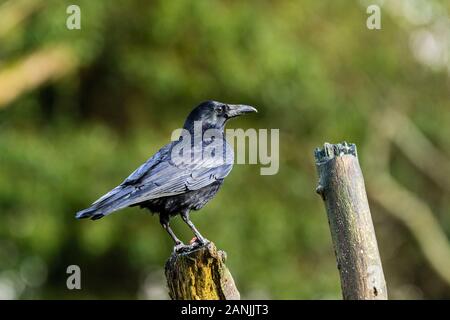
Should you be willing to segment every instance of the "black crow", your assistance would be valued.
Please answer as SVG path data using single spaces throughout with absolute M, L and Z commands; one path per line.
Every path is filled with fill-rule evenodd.
M 153 156 L 137 169 L 118 186 L 94 202 L 91 207 L 77 213 L 75 218 L 90 218 L 94 220 L 126 207 L 139 206 L 159 215 L 161 225 L 167 231 L 174 241 L 176 250 L 184 248 L 184 244 L 176 237 L 169 225 L 170 218 L 179 214 L 194 233 L 199 244 L 203 245 L 208 242 L 199 232 L 189 218 L 189 210 L 199 210 L 217 193 L 225 178 L 232 169 L 234 158 L 233 150 L 226 141 L 224 128 L 226 123 L 229 119 L 246 113 L 257 112 L 255 108 L 245 105 L 234 105 L 211 101 L 206 101 L 197 106 L 189 115 L 185 122 L 179 139 L 164 146 Z

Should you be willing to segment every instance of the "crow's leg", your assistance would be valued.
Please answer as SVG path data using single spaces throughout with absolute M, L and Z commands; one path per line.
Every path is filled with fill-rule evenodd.
M 186 210 L 181 213 L 181 216 L 183 220 L 189 227 L 192 230 L 196 237 L 198 241 L 201 245 L 203 245 L 209 242 L 206 238 L 203 237 L 192 222 L 189 217 L 189 211 Z
M 168 233 L 171 237 L 175 243 L 175 250 L 177 251 L 182 248 L 184 247 L 184 245 L 182 241 L 177 238 L 173 231 L 170 227 L 169 221 L 169 217 L 164 216 L 160 215 L 160 222 L 162 226 Z

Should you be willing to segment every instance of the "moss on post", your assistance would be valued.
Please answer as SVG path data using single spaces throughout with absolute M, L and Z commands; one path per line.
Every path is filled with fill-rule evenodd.
M 235 300 L 240 299 L 240 295 L 236 287 L 231 274 L 225 264 L 226 252 L 218 250 L 212 242 L 205 246 L 197 248 L 191 251 L 180 253 L 173 253 L 166 263 L 165 270 L 170 297 L 174 300 Z

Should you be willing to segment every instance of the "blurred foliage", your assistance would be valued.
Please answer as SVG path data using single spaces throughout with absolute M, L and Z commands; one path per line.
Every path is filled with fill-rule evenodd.
M 439 8 L 427 23 L 418 26 L 404 21 L 403 13 L 382 8 L 382 30 L 372 31 L 366 28 L 366 3 L 343 1 L 119 1 L 51 1 L 27 0 L 19 3 L 31 12 L 0 39 L 0 73 L 35 51 L 56 45 L 69 46 L 77 60 L 77 66 L 62 77 L 41 84 L 0 109 L 0 291 L 3 298 L 166 298 L 162 266 L 172 250 L 172 242 L 156 219 L 140 209 L 131 208 L 95 222 L 74 220 L 74 214 L 113 187 L 169 140 L 172 130 L 181 126 L 187 113 L 201 101 L 209 99 L 258 106 L 259 114 L 230 123 L 230 127 L 280 128 L 280 172 L 273 176 L 260 176 L 258 165 L 236 165 L 217 197 L 200 212 L 193 214 L 193 220 L 204 235 L 228 253 L 228 264 L 243 297 L 286 299 L 340 298 L 340 285 L 323 204 L 315 193 L 316 177 L 312 151 L 324 142 L 352 141 L 363 149 L 370 127 L 371 115 L 385 108 L 395 108 L 407 113 L 436 146 L 450 154 L 449 68 L 433 68 L 418 61 L 411 45 L 411 33 L 419 27 L 425 29 L 439 18 L 448 17 L 449 5 L 447 1 L 428 1 Z M 372 210 L 391 298 L 450 298 L 450 289 L 427 265 L 413 238 L 400 223 L 376 206 Z M 431 201 L 444 230 L 450 234 L 448 195 L 433 194 L 423 196 Z M 414 181 L 418 190 L 428 190 L 431 184 L 403 165 L 393 165 L 393 174 L 407 181 Z M 66 290 L 66 267 L 72 264 L 80 265 L 82 272 L 82 291 Z M 74 3 L 80 5 L 82 30 L 66 29 L 66 7 Z M 187 241 L 193 236 L 179 218 L 174 220 L 174 230 Z M 16 1 L 0 1 L 0 10 Z M 360 160 L 364 171 L 365 159 L 361 153 Z

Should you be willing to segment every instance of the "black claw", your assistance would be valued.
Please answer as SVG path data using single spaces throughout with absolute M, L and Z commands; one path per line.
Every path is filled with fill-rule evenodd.
M 201 246 L 204 246 L 210 243 L 211 242 L 207 239 L 202 237 L 201 238 L 197 237 L 196 241 L 193 243 L 197 243 Z
M 178 253 L 188 251 L 189 247 L 188 245 L 184 245 L 184 243 L 182 243 L 181 241 L 175 245 L 173 249 L 174 251 L 174 252 Z

